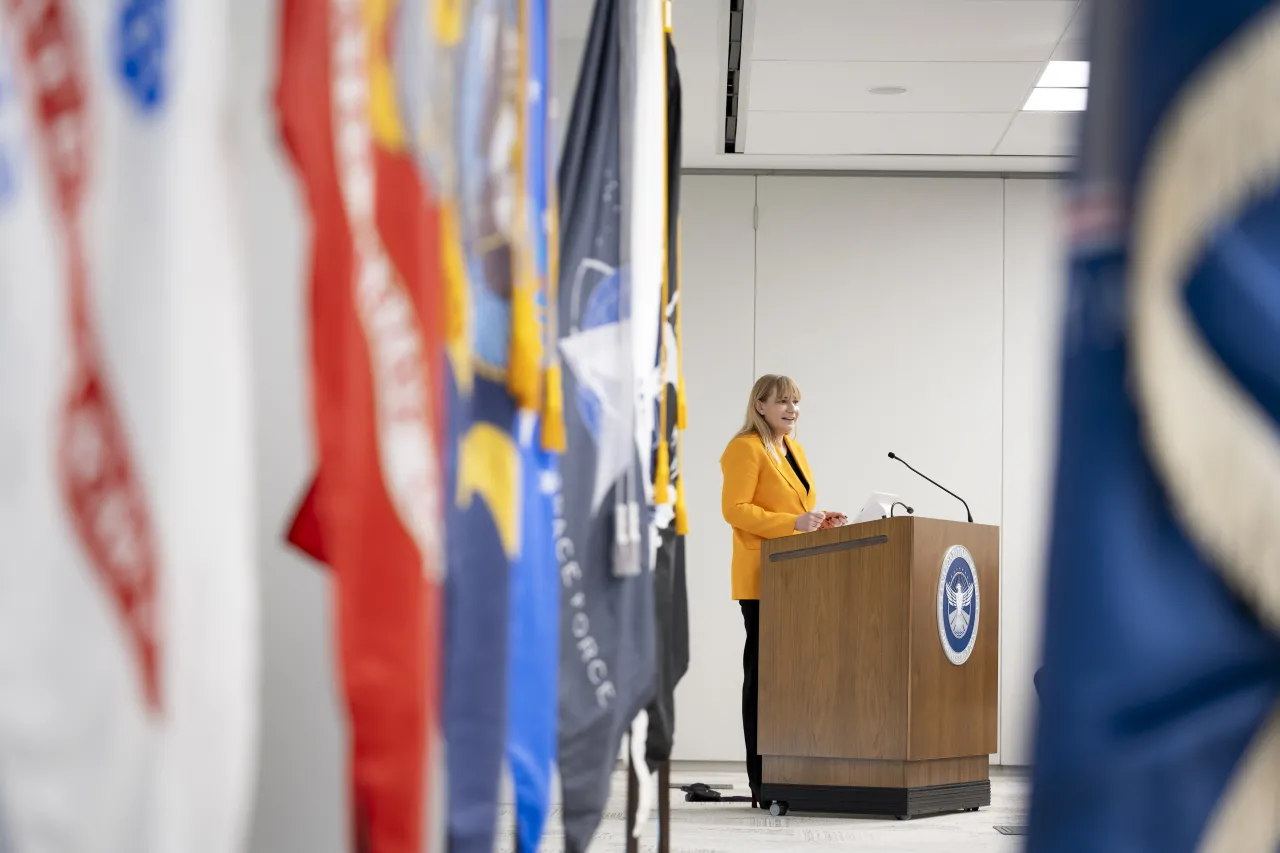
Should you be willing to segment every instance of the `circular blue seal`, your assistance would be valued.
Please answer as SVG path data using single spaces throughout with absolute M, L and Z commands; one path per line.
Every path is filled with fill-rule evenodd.
M 980 617 L 980 590 L 973 557 L 965 547 L 957 545 L 948 549 L 943 558 L 938 585 L 937 602 L 938 631 L 943 649 L 952 665 L 963 665 L 972 653 L 978 633 Z

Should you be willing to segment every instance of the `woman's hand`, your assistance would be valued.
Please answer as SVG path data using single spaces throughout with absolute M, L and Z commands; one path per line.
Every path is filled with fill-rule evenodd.
M 819 529 L 829 529 L 843 526 L 848 523 L 848 519 L 845 514 L 836 512 L 825 512 L 824 517 Z
M 822 511 L 815 510 L 806 513 L 797 517 L 795 524 L 795 530 L 804 533 L 816 531 L 821 526 L 826 514 Z

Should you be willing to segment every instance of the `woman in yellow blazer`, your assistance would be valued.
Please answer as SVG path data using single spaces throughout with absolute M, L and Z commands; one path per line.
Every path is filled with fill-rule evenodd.
M 742 710 L 747 769 L 755 808 L 759 804 L 762 764 L 757 748 L 760 551 L 762 541 L 843 524 L 847 519 L 841 514 L 816 511 L 816 488 L 802 447 L 793 436 L 799 415 L 800 392 L 794 381 L 784 375 L 762 375 L 752 388 L 743 427 L 729 443 L 720 460 L 723 474 L 722 511 L 733 532 L 732 567 L 732 597 L 740 603 L 746 629 Z

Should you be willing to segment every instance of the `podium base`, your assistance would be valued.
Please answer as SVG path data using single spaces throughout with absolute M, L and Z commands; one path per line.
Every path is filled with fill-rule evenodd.
M 837 813 L 856 815 L 891 816 L 902 819 L 937 813 L 974 810 L 991 804 L 990 780 L 983 780 L 912 788 L 864 787 L 765 783 L 762 787 L 762 799 L 784 803 L 782 811 Z

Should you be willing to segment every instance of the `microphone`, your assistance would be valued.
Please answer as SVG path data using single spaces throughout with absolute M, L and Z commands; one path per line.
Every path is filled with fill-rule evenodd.
M 960 501 L 966 509 L 967 519 L 969 523 L 973 523 L 973 516 L 966 501 L 958 495 L 917 470 L 904 460 L 891 451 L 888 454 L 888 458 L 898 461 L 918 476 Z
M 907 514 L 914 514 L 914 508 L 907 505 L 900 501 L 895 501 L 890 508 L 890 518 L 894 517 L 893 513 L 897 506 L 903 507 Z

